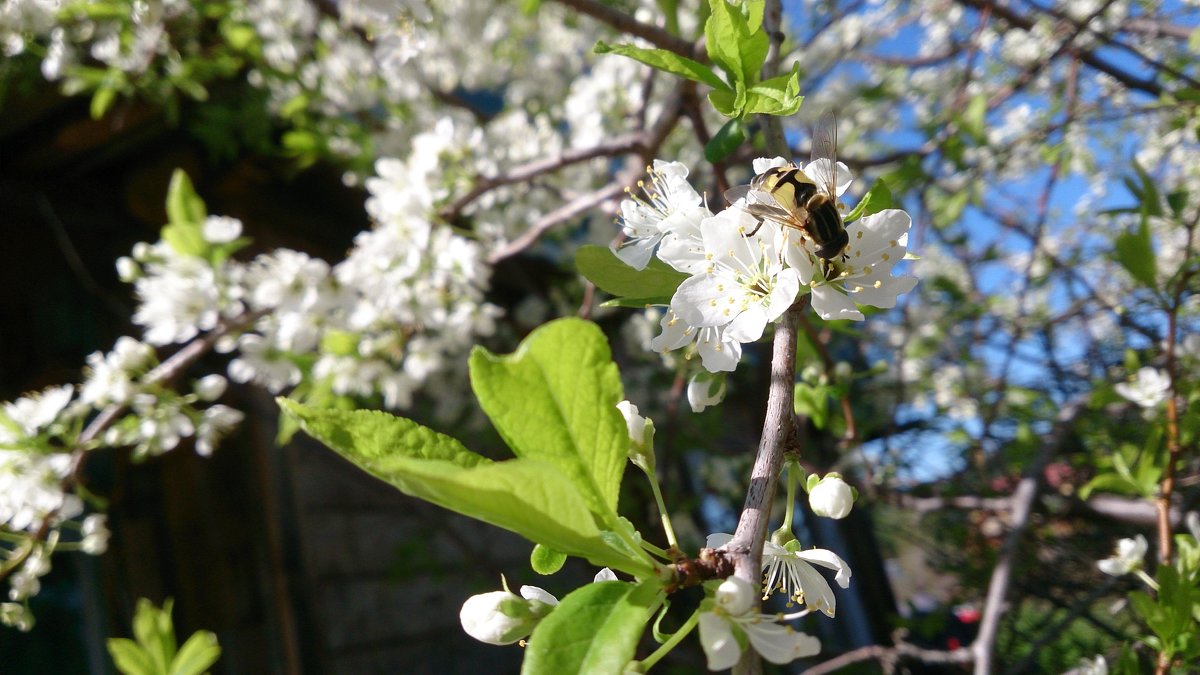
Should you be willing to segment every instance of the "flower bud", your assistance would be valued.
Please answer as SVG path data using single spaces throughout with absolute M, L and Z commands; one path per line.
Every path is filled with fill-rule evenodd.
M 141 276 L 141 270 L 139 265 L 131 258 L 127 256 L 122 256 L 117 259 L 116 266 L 118 277 L 122 282 L 129 283 L 135 280 Z
M 219 244 L 233 242 L 242 234 L 242 224 L 238 219 L 226 216 L 209 216 L 202 225 L 202 236 L 208 243 Z
M 83 552 L 93 555 L 102 555 L 107 549 L 110 533 L 106 525 L 106 514 L 91 514 L 84 519 L 81 526 L 81 537 L 80 548 Z
M 524 598 L 509 591 L 496 591 L 473 596 L 465 602 L 460 612 L 460 618 L 464 631 L 473 638 L 489 644 L 500 645 L 511 644 L 528 636 L 540 620 L 550 612 L 557 603 L 556 599 L 541 589 L 525 585 L 521 590 Z
M 839 474 L 831 473 L 809 490 L 809 503 L 812 510 L 816 515 L 836 519 L 840 519 L 846 517 L 852 509 L 855 498 L 853 488 L 843 481 Z
M 725 393 L 725 376 L 704 371 L 697 374 L 690 380 L 687 389 L 687 396 L 689 404 L 693 412 L 697 413 L 701 412 L 709 406 L 717 405 L 723 400 Z
M 220 397 L 224 392 L 227 386 L 227 380 L 223 376 L 215 374 L 210 374 L 197 381 L 194 387 L 194 391 L 199 398 L 204 401 L 214 401 Z
M 34 627 L 34 617 L 26 608 L 23 604 L 12 602 L 0 603 L 0 625 L 13 627 L 23 632 L 28 632 Z
M 757 593 L 751 583 L 738 577 L 728 577 L 720 584 L 715 593 L 715 599 L 718 606 L 731 616 L 740 616 L 750 611 L 754 606 L 757 599 Z
M 653 450 L 653 438 L 655 429 L 652 421 L 640 415 L 637 407 L 627 400 L 618 403 L 616 407 L 620 410 L 626 422 L 630 441 L 628 455 L 631 462 L 648 473 L 654 471 L 655 461 Z

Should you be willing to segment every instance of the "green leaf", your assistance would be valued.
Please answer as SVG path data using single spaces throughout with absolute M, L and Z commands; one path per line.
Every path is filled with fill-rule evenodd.
M 562 553 L 537 543 L 532 551 L 530 559 L 531 568 L 537 573 L 543 575 L 548 575 L 553 574 L 560 570 L 565 563 L 567 556 Z
M 181 169 L 176 169 L 172 175 L 168 190 L 166 205 L 168 224 L 163 227 L 160 235 L 165 242 L 182 255 L 198 257 L 204 257 L 208 250 L 208 245 L 203 236 L 203 224 L 207 216 L 206 208 L 202 199 L 197 195 L 187 174 Z
M 561 319 L 539 327 L 523 340 L 515 354 L 499 356 L 477 346 L 471 353 L 469 367 L 471 384 L 480 404 L 505 441 L 518 457 L 541 460 L 557 467 L 573 483 L 594 514 L 611 529 L 616 529 L 615 506 L 626 462 L 629 439 L 625 421 L 616 406 L 624 397 L 622 384 L 605 336 L 595 324 L 577 319 Z
M 962 129 L 977 143 L 982 144 L 987 142 L 986 127 L 987 98 L 986 94 L 978 93 L 971 98 L 961 116 Z
M 653 573 L 653 567 L 644 556 L 636 559 L 615 551 L 604 542 L 589 506 L 573 482 L 556 466 L 534 458 L 493 462 L 464 448 L 458 441 L 408 420 L 377 411 L 316 410 L 282 397 L 276 400 L 283 411 L 299 420 L 302 429 L 366 472 L 408 494 L 456 512 L 517 533 L 538 544 L 592 561 L 595 565 L 612 567 L 640 576 Z
M 219 658 L 221 651 L 216 635 L 209 631 L 196 631 L 182 646 L 171 665 L 169 675 L 200 675 L 208 670 Z
M 799 109 L 803 99 L 799 94 L 799 62 L 793 65 L 792 71 L 754 85 L 747 90 L 745 104 L 741 112 L 742 115 L 759 114 L 767 114 L 781 116 L 794 115 Z
M 1162 199 L 1153 179 L 1139 162 L 1134 161 L 1133 165 L 1140 184 L 1140 188 L 1130 188 L 1139 199 L 1141 212 L 1146 215 L 1153 216 L 1163 216 Z
M 135 639 L 146 653 L 156 673 L 167 673 L 169 664 L 176 654 L 176 643 L 170 617 L 174 602 L 170 599 L 165 600 L 162 610 L 156 608 L 147 598 L 141 598 L 138 602 L 132 626 Z
M 176 224 L 201 225 L 207 217 L 206 208 L 202 199 L 198 196 L 188 175 L 181 169 L 176 169 L 173 173 L 168 189 L 166 208 L 169 223 Z
M 656 581 L 648 581 L 638 585 L 617 581 L 587 584 L 564 598 L 551 614 L 541 621 L 530 637 L 521 671 L 523 675 L 558 675 L 564 673 L 587 673 L 591 675 L 621 675 L 635 655 L 635 651 L 645 626 L 662 601 Z
M 752 32 L 748 19 L 739 8 L 732 5 L 725 0 L 708 0 L 711 13 L 705 25 L 706 47 L 711 60 L 725 71 L 737 89 L 737 82 L 748 88 L 759 81 L 761 68 L 765 62 L 769 46 L 769 36 L 760 29 Z
M 727 121 L 709 141 L 706 145 L 704 151 L 705 159 L 711 163 L 718 163 L 733 153 L 746 139 L 744 124 L 739 119 L 735 118 Z
M 740 118 L 742 115 L 735 92 L 731 90 L 714 90 L 709 92 L 708 97 L 710 104 L 722 115 L 729 118 Z
M 828 391 L 827 387 L 800 382 L 795 385 L 794 403 L 795 413 L 808 417 L 817 429 L 824 430 L 829 418 Z
M 645 270 L 636 270 L 619 259 L 610 249 L 601 246 L 589 245 L 580 248 L 576 254 L 576 265 L 580 273 L 602 290 L 618 297 L 647 298 L 670 298 L 678 287 L 687 276 L 653 257 Z
M 1093 492 L 1097 491 L 1129 495 L 1140 494 L 1141 491 L 1137 483 L 1115 473 L 1106 473 L 1095 476 L 1079 489 L 1080 499 L 1087 500 Z
M 849 223 L 861 218 L 893 207 L 894 203 L 891 193 L 883 179 L 877 179 L 871 188 L 862 198 L 852 211 L 844 218 L 845 222 Z
M 125 675 L 163 675 L 162 671 L 156 670 L 153 662 L 149 655 L 135 641 L 125 638 L 109 638 L 106 643 L 109 653 L 113 660 L 117 670 Z
M 717 90 L 730 90 L 729 86 L 707 66 L 696 61 L 667 50 L 655 48 L 648 49 L 626 44 L 611 45 L 599 40 L 593 50 L 598 54 L 615 54 L 628 57 L 654 68 L 697 82 L 705 84 Z
M 106 86 L 97 89 L 93 94 L 90 104 L 89 112 L 92 119 L 97 120 L 101 119 L 111 107 L 115 101 L 117 93 L 116 87 Z
M 1145 286 L 1152 289 L 1156 287 L 1157 277 L 1156 260 L 1148 225 L 1143 218 L 1137 232 L 1126 232 L 1117 236 L 1115 243 L 1114 258 L 1130 275 L 1133 279 Z

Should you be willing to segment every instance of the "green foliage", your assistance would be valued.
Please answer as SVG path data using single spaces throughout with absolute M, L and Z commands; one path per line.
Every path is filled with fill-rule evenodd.
M 1145 640 L 1152 649 L 1170 659 L 1178 658 L 1189 659 L 1200 656 L 1200 633 L 1196 613 L 1200 608 L 1200 591 L 1194 582 L 1181 576 L 1175 568 L 1169 565 L 1161 565 L 1155 575 L 1159 589 L 1155 598 L 1146 593 L 1139 591 L 1130 594 L 1130 600 L 1135 611 L 1153 634 Z
M 1136 232 L 1125 232 L 1118 235 L 1114 243 L 1114 259 L 1129 273 L 1132 278 L 1148 288 L 1155 288 L 1157 280 L 1157 264 L 1148 224 L 1143 218 Z
M 1122 444 L 1116 453 L 1097 459 L 1100 470 L 1097 475 L 1080 488 L 1079 494 L 1082 499 L 1086 499 L 1095 491 L 1100 491 L 1149 498 L 1157 493 L 1159 481 L 1163 472 L 1162 461 L 1158 449 L 1162 433 L 1161 427 L 1150 427 L 1145 444 L 1142 448 L 1129 443 Z
M 724 71 L 737 90 L 743 91 L 758 80 L 770 46 L 769 36 L 761 28 L 763 1 L 745 2 L 741 7 L 735 6 L 724 0 L 709 0 L 710 16 L 705 25 L 706 48 L 709 58 Z M 756 8 L 757 16 L 753 11 L 743 15 L 743 8 L 747 9 Z
M 710 68 L 694 60 L 664 49 L 647 49 L 625 44 L 610 45 L 600 40 L 593 50 L 598 54 L 615 54 L 631 58 L 656 69 L 676 75 L 695 82 L 702 83 L 719 90 L 724 90 L 729 87 Z
M 879 178 L 845 218 L 845 222 L 852 222 L 862 217 L 874 214 L 893 207 L 894 203 L 891 192 L 883 178 Z
M 162 229 L 160 234 L 163 241 L 181 255 L 204 258 L 216 267 L 250 243 L 249 239 L 241 237 L 230 242 L 215 244 L 204 240 L 203 229 L 207 214 L 205 203 L 196 192 L 190 179 L 182 169 L 175 169 L 168 188 L 166 207 L 168 222 Z
M 580 273 L 602 290 L 622 300 L 622 306 L 643 307 L 654 304 L 667 304 L 682 281 L 688 278 L 686 274 L 677 271 L 654 257 L 644 270 L 636 270 L 622 261 L 607 247 L 590 245 L 581 247 L 576 254 L 576 264 Z
M 530 637 L 522 669 L 523 675 L 554 675 L 565 673 L 621 674 L 634 656 L 638 642 L 646 624 L 662 601 L 658 585 L 652 581 L 635 584 L 617 581 L 587 584 L 566 596 L 550 615 L 541 621 Z
M 628 437 L 624 422 L 616 406 L 624 394 L 605 339 L 596 325 L 576 319 L 564 319 L 544 325 L 529 335 L 514 354 L 500 357 L 478 347 L 471 357 L 471 383 L 485 411 L 517 458 L 497 463 L 466 449 L 458 441 L 408 420 L 376 411 L 318 410 L 281 397 L 278 404 L 306 431 L 367 472 L 410 495 L 519 534 L 552 550 L 643 577 L 654 574 L 654 564 L 638 546 L 636 533 L 614 511 L 627 456 Z
M 760 75 L 770 47 L 770 38 L 762 26 L 764 0 L 747 0 L 739 4 L 732 4 L 724 0 L 708 0 L 709 15 L 705 23 L 705 42 L 708 59 L 726 75 L 724 80 L 707 66 L 692 59 L 664 49 L 646 49 L 626 44 L 612 45 L 599 41 L 594 50 L 599 54 L 612 53 L 628 57 L 652 67 L 712 87 L 707 97 L 715 109 L 728 118 L 742 120 L 753 114 L 793 115 L 800 107 L 803 97 L 799 95 L 799 67 L 796 63 L 789 72 L 763 81 Z M 709 161 L 719 161 L 744 141 L 746 135 L 734 133 L 732 129 L 724 135 L 719 134 L 705 151 Z
M 167 599 L 160 610 L 147 599 L 141 598 L 138 603 L 133 622 L 134 640 L 123 638 L 112 638 L 107 641 L 107 646 L 117 669 L 125 675 L 198 675 L 207 671 L 219 658 L 221 651 L 214 633 L 207 631 L 197 631 L 178 649 L 171 617 L 173 605 L 172 599 Z
M 553 574 L 560 570 L 565 563 L 567 558 L 566 554 L 556 551 L 538 543 L 531 552 L 530 563 L 531 568 L 537 573 L 543 575 L 548 575 Z
M 733 153 L 746 140 L 746 133 L 745 126 L 740 119 L 729 119 L 706 145 L 704 152 L 706 160 L 713 163 L 719 162 Z
M 806 416 L 814 425 L 818 429 L 824 430 L 829 420 L 829 388 L 825 385 L 800 382 L 795 385 L 794 406 L 796 414 Z

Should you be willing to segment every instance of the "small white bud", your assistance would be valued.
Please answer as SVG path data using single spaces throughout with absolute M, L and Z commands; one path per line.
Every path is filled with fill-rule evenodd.
M 210 374 L 197 381 L 194 386 L 194 391 L 199 398 L 204 401 L 214 401 L 219 398 L 225 391 L 227 387 L 227 382 L 226 378 L 218 374 Z
M 616 575 L 609 567 L 604 567 L 594 576 L 594 583 L 604 582 L 605 581 L 614 581 L 618 580 Z
M 80 545 L 82 551 L 91 555 L 102 555 L 107 549 L 110 533 L 106 525 L 106 514 L 91 514 L 84 519 L 81 526 L 82 539 Z
M 4 625 L 13 627 L 23 632 L 28 632 L 34 627 L 34 617 L 21 603 L 9 602 L 0 603 L 0 625 Z
M 809 503 L 815 515 L 836 519 L 844 518 L 851 512 L 855 498 L 853 489 L 836 473 L 830 473 L 809 491 Z
M 726 391 L 725 384 L 725 378 L 723 374 L 715 374 L 704 371 L 692 377 L 688 384 L 687 393 L 688 402 L 693 412 L 698 413 L 710 406 L 718 405 L 723 399 Z
M 628 434 L 630 438 L 630 446 L 628 453 L 630 461 L 647 473 L 652 473 L 655 469 L 655 458 L 653 450 L 653 440 L 655 428 L 652 421 L 640 415 L 637 407 L 627 400 L 616 404 L 626 421 Z
M 122 256 L 117 259 L 116 266 L 118 277 L 122 282 L 131 283 L 141 276 L 141 270 L 139 265 L 131 258 L 127 256 Z
M 460 620 L 465 632 L 472 637 L 488 644 L 501 645 L 511 644 L 528 636 L 540 620 L 550 612 L 557 603 L 557 599 L 540 588 L 523 585 L 520 596 L 508 591 L 495 591 L 469 597 L 460 611 Z
M 202 233 L 204 239 L 208 242 L 215 244 L 220 244 L 232 242 L 242 234 L 242 224 L 238 219 L 226 216 L 209 216 L 203 224 Z
M 715 599 L 718 606 L 731 616 L 740 616 L 750 611 L 755 606 L 758 594 L 751 583 L 738 577 L 728 577 L 720 584 L 715 593 Z
M 839 382 L 847 382 L 852 378 L 853 372 L 853 368 L 850 363 L 843 361 L 838 361 L 834 368 L 835 379 Z

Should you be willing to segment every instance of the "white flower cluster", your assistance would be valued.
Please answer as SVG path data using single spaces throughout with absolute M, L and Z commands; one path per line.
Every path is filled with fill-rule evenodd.
M 67 385 L 49 389 L 36 395 L 26 396 L 0 406 L 0 533 L 8 535 L 0 539 L 0 567 L 13 566 L 7 597 L 11 602 L 0 603 L 0 624 L 27 630 L 32 629 L 33 619 L 24 603 L 40 591 L 40 578 L 50 571 L 50 556 L 59 545 L 62 528 L 71 527 L 79 532 L 79 541 L 70 545 L 91 554 L 101 554 L 107 547 L 108 532 L 103 515 L 93 514 L 82 518 L 85 508 L 83 500 L 66 489 L 76 466 L 75 457 L 61 449 L 89 407 L 74 399 L 75 388 Z M 34 532 L 39 532 L 40 541 L 34 541 Z
M 133 283 L 139 303 L 133 320 L 144 329 L 144 341 L 122 336 L 110 352 L 91 354 L 82 387 L 62 386 L 0 407 L 0 531 L 24 533 L 24 564 L 12 575 L 13 600 L 23 600 L 37 593 L 37 578 L 46 573 L 62 525 L 84 514 L 84 501 L 70 490 L 81 454 L 100 444 L 134 447 L 135 456 L 160 455 L 192 437 L 198 454 L 211 455 L 220 439 L 243 420 L 242 412 L 216 402 L 228 386 L 224 375 L 204 375 L 185 393 L 159 383 L 155 347 L 185 342 L 219 328 L 228 331 L 216 344 L 218 351 L 235 352 L 228 366 L 229 377 L 239 382 L 255 382 L 274 392 L 304 383 L 308 390 L 344 396 L 377 397 L 389 408 L 408 407 L 421 387 L 447 401 L 438 412 L 456 413 L 461 379 L 449 375 L 463 369 L 463 354 L 480 335 L 491 334 L 499 309 L 483 301 L 490 273 L 476 244 L 431 221 L 433 210 L 446 195 L 438 169 L 454 139 L 453 129 L 443 128 L 416 140 L 410 160 L 381 160 L 378 177 L 368 181 L 369 208 L 377 227 L 358 236 L 346 259 L 335 267 L 294 250 L 280 249 L 245 263 L 229 257 L 241 244 L 242 224 L 235 219 L 212 215 L 193 229 L 202 241 L 190 241 L 178 231 L 155 244 L 137 244 L 132 256 L 117 262 L 120 277 Z M 80 422 L 111 405 L 124 410 L 99 439 L 79 440 Z M 103 551 L 107 529 L 91 515 L 76 526 L 81 536 L 77 548 L 94 553 Z M 5 606 L 0 612 L 11 625 L 31 625 L 29 613 Z M 48 524 L 53 528 L 49 536 L 32 534 Z
M 621 202 L 621 222 L 626 241 L 613 252 L 629 265 L 643 270 L 653 254 L 676 270 L 691 275 L 678 288 L 661 323 L 662 333 L 651 342 L 653 348 L 663 352 L 685 348 L 700 355 L 704 368 L 711 372 L 734 371 L 742 355 L 742 344 L 759 340 L 768 324 L 778 319 L 804 292 L 811 292 L 813 309 L 824 319 L 864 319 L 857 304 L 894 308 L 898 295 L 909 291 L 917 284 L 914 276 L 891 277 L 892 267 L 904 257 L 911 220 L 903 210 L 887 209 L 845 225 L 850 242 L 840 254 L 827 261 L 817 256 L 818 246 L 801 230 L 752 213 L 751 203 L 773 203 L 774 197 L 757 189 L 714 215 L 687 181 L 688 169 L 681 164 L 656 161 L 651 171 L 651 185 L 645 187 L 646 199 L 632 197 Z M 837 200 L 852 183 L 848 169 L 840 163 L 832 169 L 824 159 L 796 168 L 810 176 L 836 171 L 836 193 L 827 197 Z M 754 170 L 758 175 L 787 164 L 783 158 L 754 160 Z

